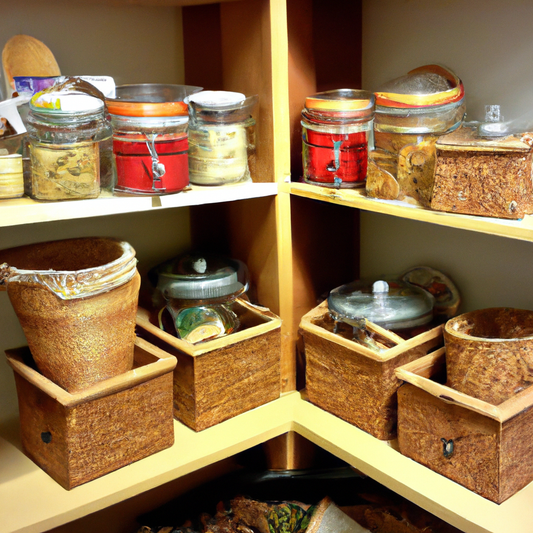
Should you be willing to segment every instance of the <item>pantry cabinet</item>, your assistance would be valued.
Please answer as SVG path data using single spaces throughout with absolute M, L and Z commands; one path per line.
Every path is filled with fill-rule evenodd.
M 420 0 L 337 0 L 235 0 L 217 3 L 201 0 L 128 0 L 43 3 L 31 0 L 19 6 L 0 0 L 0 46 L 15 33 L 26 33 L 41 39 L 53 50 L 64 74 L 112 74 L 118 83 L 161 82 L 190 84 L 258 95 L 258 169 L 252 183 L 214 188 L 195 187 L 175 195 L 156 197 L 114 197 L 74 202 L 38 203 L 25 198 L 0 202 L 0 247 L 71 237 L 97 235 L 122 237 L 136 248 L 141 274 L 166 259 L 197 245 L 245 260 L 250 270 L 254 299 L 282 317 L 281 398 L 198 433 L 174 421 L 175 444 L 168 449 L 67 492 L 22 454 L 18 434 L 18 413 L 13 373 L 4 360 L 0 367 L 0 530 L 14 532 L 68 531 L 69 522 L 85 518 L 92 525 L 105 523 L 110 531 L 119 531 L 127 511 L 133 516 L 185 489 L 226 470 L 233 455 L 292 431 L 342 459 L 369 476 L 466 532 L 530 532 L 533 521 L 532 484 L 498 506 L 401 455 L 394 442 L 381 441 L 307 402 L 302 377 L 302 345 L 298 330 L 299 321 L 331 288 L 359 277 L 398 273 L 411 266 L 426 264 L 449 274 L 462 292 L 462 311 L 494 306 L 532 307 L 533 217 L 512 221 L 439 213 L 397 202 L 367 199 L 362 190 L 335 190 L 301 183 L 299 115 L 306 94 L 346 86 L 375 90 L 379 84 L 420 65 L 437 62 L 452 68 L 465 82 L 469 120 L 482 118 L 484 104 L 499 104 L 510 119 L 528 119 L 533 72 L 529 65 L 533 44 L 529 29 L 533 8 L 528 1 L 452 0 L 437 5 Z M 0 292 L 0 352 L 26 343 L 5 292 Z

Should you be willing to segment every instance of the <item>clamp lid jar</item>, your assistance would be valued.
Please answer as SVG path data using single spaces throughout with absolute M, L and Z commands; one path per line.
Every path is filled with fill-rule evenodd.
M 257 95 L 247 97 L 241 93 L 225 91 L 202 91 L 187 98 L 190 119 L 189 136 L 189 174 L 191 183 L 199 185 L 221 185 L 250 180 L 255 170 L 255 152 L 256 148 L 255 129 L 255 120 L 251 115 L 258 101 Z
M 340 89 L 315 94 L 306 98 L 301 120 L 302 130 L 302 141 L 303 177 L 304 181 L 331 187 L 356 187 L 364 185 L 367 172 L 368 142 L 374 114 L 374 95 L 367 91 L 348 89 Z
M 374 119 L 374 149 L 369 155 L 369 167 L 366 188 L 367 196 L 388 199 L 402 199 L 411 198 L 416 204 L 430 208 L 435 173 L 436 157 L 436 142 L 440 136 L 451 132 L 460 126 L 465 116 L 464 88 L 460 79 L 451 71 L 438 65 L 427 65 L 411 71 L 402 76 L 387 83 L 376 92 L 376 113 Z
M 187 106 L 184 100 L 187 96 L 202 89 L 198 87 L 164 84 L 134 84 L 116 87 L 116 98 L 107 98 L 106 102 L 111 115 L 113 130 L 113 150 L 117 173 L 116 190 L 137 195 L 161 195 L 175 193 L 184 189 L 189 183 L 187 155 L 188 147 L 188 115 Z

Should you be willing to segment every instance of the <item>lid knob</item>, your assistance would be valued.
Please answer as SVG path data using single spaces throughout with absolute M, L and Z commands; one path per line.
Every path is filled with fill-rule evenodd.
M 374 294 L 378 293 L 388 293 L 389 291 L 389 286 L 387 282 L 382 280 L 378 280 L 373 283 L 372 287 L 372 291 Z

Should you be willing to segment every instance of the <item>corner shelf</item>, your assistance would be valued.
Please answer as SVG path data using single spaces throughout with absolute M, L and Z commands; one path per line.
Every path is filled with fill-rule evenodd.
M 449 213 L 436 211 L 395 200 L 382 200 L 367 197 L 363 189 L 337 189 L 296 182 L 289 184 L 282 184 L 282 190 L 289 190 L 291 194 L 302 197 L 355 208 L 367 211 L 455 228 L 467 230 L 521 240 L 533 242 L 533 216 L 529 215 L 520 220 L 511 220 Z
M 494 503 L 468 490 L 462 486 L 400 454 L 395 442 L 382 441 L 309 403 L 300 392 L 291 392 L 274 401 L 198 433 L 175 421 L 175 443 L 172 447 L 69 491 L 65 490 L 21 452 L 15 424 L 3 429 L 0 439 L 0 462 L 5 465 L 0 474 L 0 500 L 3 509 L 10 509 L 10 513 L 4 513 L 2 528 L 6 533 L 28 533 L 45 531 L 104 508 L 190 473 L 290 431 L 295 432 L 350 464 L 355 468 L 458 528 L 471 533 L 507 533 L 512 529 L 513 533 L 530 533 L 533 520 L 533 482 L 500 505 Z M 40 491 L 33 490 L 36 485 Z

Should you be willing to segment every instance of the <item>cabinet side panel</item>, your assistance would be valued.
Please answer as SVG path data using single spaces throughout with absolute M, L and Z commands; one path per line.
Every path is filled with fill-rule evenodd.
M 188 6 L 183 8 L 183 28 L 185 64 L 185 84 L 203 87 L 207 90 L 219 90 L 223 88 L 222 75 L 222 60 L 220 14 L 220 4 L 206 4 L 208 5 Z
M 227 2 L 220 5 L 221 13 L 223 84 L 225 90 L 236 91 L 249 95 L 259 94 L 259 101 L 254 114 L 256 121 L 256 146 L 257 168 L 253 180 L 257 182 L 274 182 L 273 136 L 272 73 L 269 0 L 248 0 L 244 2 Z

